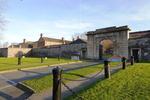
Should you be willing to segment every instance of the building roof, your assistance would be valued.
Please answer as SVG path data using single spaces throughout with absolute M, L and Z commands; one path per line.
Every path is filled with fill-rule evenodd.
M 134 39 L 145 38 L 150 38 L 150 30 L 145 30 L 147 31 L 143 31 L 131 32 L 129 33 L 130 39 Z
M 130 32 L 130 34 L 136 34 L 141 33 L 142 34 L 146 33 L 150 33 L 150 30 L 144 30 L 146 31 L 142 31 Z
M 46 37 L 41 37 L 46 41 L 50 41 L 61 42 L 63 40 L 61 39 L 52 38 Z M 70 42 L 72 41 L 64 40 L 66 42 Z
M 126 26 L 122 26 L 118 27 L 115 26 L 109 27 L 98 29 L 94 30 L 96 31 L 91 31 L 87 32 L 87 35 L 93 35 L 102 33 L 106 33 L 119 31 L 130 30 L 127 25 Z
M 75 44 L 86 43 L 86 41 L 82 39 L 80 39 L 80 38 L 76 40 L 71 42 L 70 44 Z

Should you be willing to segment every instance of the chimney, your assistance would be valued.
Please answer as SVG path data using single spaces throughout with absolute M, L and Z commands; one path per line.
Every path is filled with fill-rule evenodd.
M 27 42 L 26 41 L 26 39 L 23 39 L 23 43 Z
M 22 48 L 21 44 L 20 43 L 19 48 Z
M 62 37 L 62 41 L 64 41 L 64 37 Z
M 62 37 L 62 44 L 64 44 L 64 37 Z
M 14 48 L 14 45 L 12 43 L 11 48 Z
M 40 35 L 41 39 L 43 36 L 42 32 Z
M 78 37 L 77 35 L 77 39 L 80 39 L 79 35 Z
M 73 41 L 76 39 L 72 38 L 72 42 Z

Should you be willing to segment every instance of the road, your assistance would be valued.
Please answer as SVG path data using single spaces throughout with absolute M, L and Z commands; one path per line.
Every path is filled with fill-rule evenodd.
M 26 96 L 27 96 L 25 92 L 19 89 L 15 86 L 18 82 L 23 82 L 21 81 L 32 79 L 38 77 L 39 77 L 50 74 L 52 73 L 52 69 L 57 66 L 51 66 L 49 67 L 45 67 L 32 69 L 26 70 L 20 70 L 11 72 L 3 73 L 0 74 L 0 100 L 15 100 L 13 99 L 17 100 L 22 99 Z M 71 70 L 80 68 L 92 65 L 98 64 L 100 62 L 79 62 L 81 63 L 77 63 L 65 65 L 61 65 L 58 67 L 60 67 L 64 70 Z

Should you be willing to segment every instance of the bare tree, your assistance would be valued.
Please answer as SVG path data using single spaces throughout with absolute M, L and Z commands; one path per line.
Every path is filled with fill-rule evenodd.
M 9 43 L 8 42 L 4 42 L 3 44 L 3 48 L 7 48 L 9 45 Z
M 0 47 L 7 46 L 8 44 L 9 43 L 4 43 L 3 45 L 2 41 L 4 37 L 3 36 L 3 31 L 5 26 L 6 20 L 4 18 L 3 14 L 4 10 L 6 7 L 6 5 L 8 0 L 0 0 L 0 43 L 1 41 Z
M 77 33 L 73 34 L 72 38 L 76 40 L 78 38 L 85 40 L 87 40 L 87 38 L 86 33 L 88 32 L 83 32 L 85 33 Z
M 3 15 L 3 11 L 6 5 L 6 1 L 8 0 L 0 0 L 0 30 L 3 30 L 5 24 L 5 20 Z

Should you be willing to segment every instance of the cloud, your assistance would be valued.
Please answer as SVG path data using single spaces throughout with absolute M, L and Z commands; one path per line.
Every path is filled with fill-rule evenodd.
M 87 22 L 73 21 L 56 21 L 55 23 L 54 21 L 54 26 L 55 24 L 56 28 L 60 28 L 63 29 L 61 28 L 66 29 L 70 29 L 68 30 L 73 29 L 77 29 L 78 30 L 87 28 L 92 26 L 92 24 Z
M 11 18 L 9 18 L 9 22 L 7 26 L 7 28 L 4 33 L 5 39 L 6 41 L 13 42 L 22 42 L 22 39 L 25 38 L 32 41 L 37 40 L 39 38 L 39 34 L 41 33 L 45 34 L 43 35 L 49 37 L 58 38 L 65 37 L 67 39 L 71 39 L 73 33 L 74 34 L 76 32 L 80 32 L 85 30 L 87 28 L 92 26 L 93 25 L 87 22 L 73 21 L 62 20 L 60 21 L 57 20 L 53 21 L 29 21 L 17 19 Z

